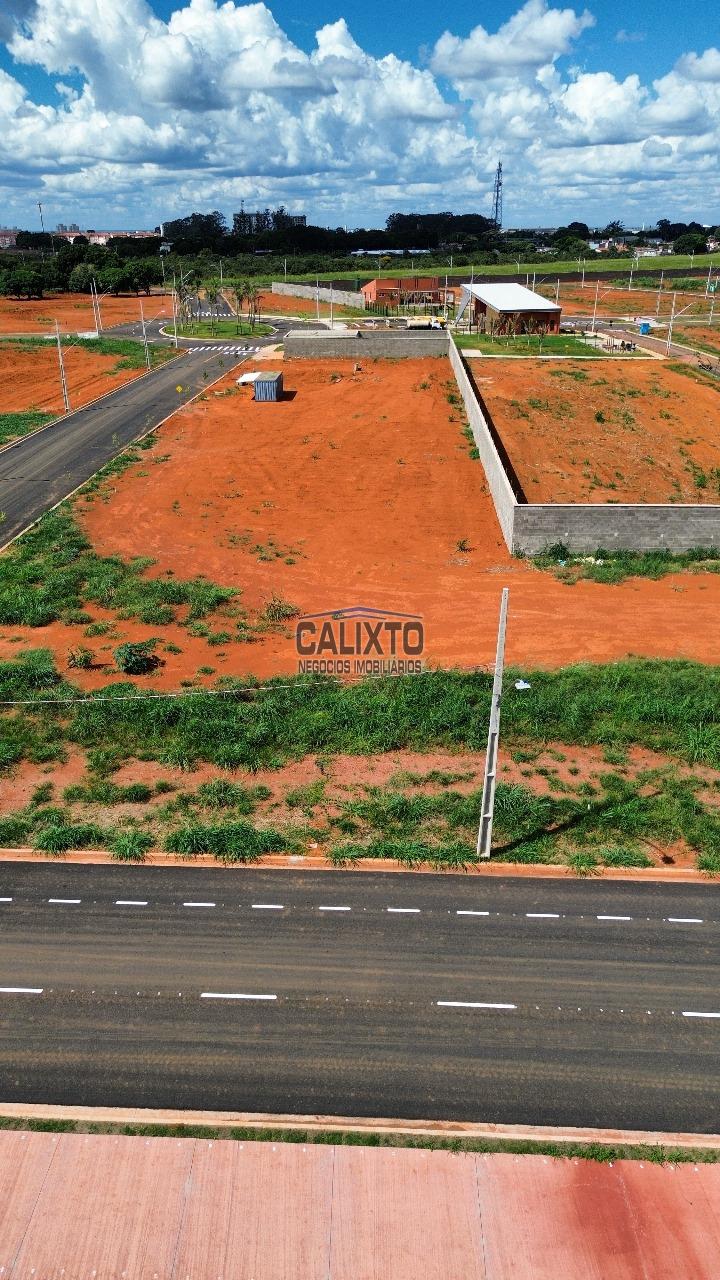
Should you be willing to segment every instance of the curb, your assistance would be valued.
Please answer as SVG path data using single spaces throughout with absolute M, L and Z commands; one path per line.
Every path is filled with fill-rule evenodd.
M 713 1150 L 720 1150 L 720 1135 L 579 1127 L 564 1127 L 422 1120 L 258 1113 L 68 1106 L 44 1104 L 0 1103 L 0 1117 L 19 1120 L 72 1121 L 99 1124 L 124 1124 L 286 1130 L 304 1129 L 312 1132 L 384 1134 L 404 1137 L 521 1142 L 642 1146 Z
M 560 879 L 646 883 L 686 883 L 707 885 L 715 883 L 715 876 L 692 868 L 655 868 L 642 871 L 632 868 L 599 868 L 592 876 L 578 876 L 569 867 L 559 864 L 540 864 L 532 865 L 498 861 L 487 864 L 472 864 L 466 867 L 436 868 L 430 865 L 418 867 L 387 859 L 361 859 L 355 864 L 336 865 L 322 854 L 265 854 L 251 862 L 223 863 L 211 855 L 203 854 L 185 858 L 159 852 L 147 854 L 143 862 L 126 863 L 115 858 L 108 850 L 85 850 L 56 855 L 35 851 L 30 847 L 0 848 L 0 863 L 39 863 L 57 865 L 102 865 L 163 868 L 211 868 L 229 871 L 273 870 L 284 871 L 369 872 L 378 873 L 450 875 L 479 878 Z

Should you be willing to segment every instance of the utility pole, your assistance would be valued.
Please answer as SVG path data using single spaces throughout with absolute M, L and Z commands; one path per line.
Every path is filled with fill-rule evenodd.
M 320 311 L 319 288 L 319 278 L 316 278 L 316 315 L 318 323 L 320 319 Z
M 664 278 L 664 268 L 661 272 L 661 274 L 657 298 L 656 315 L 659 315 L 661 297 Z
M 61 343 L 58 321 L 56 319 L 55 326 L 61 384 L 65 413 L 70 413 L 70 404 Z
M 709 268 L 707 280 L 706 284 L 705 297 L 707 298 L 709 295 L 710 287 L 712 276 L 712 262 Z
M 557 305 L 559 302 L 559 293 L 560 283 L 559 276 L 556 283 L 556 296 L 555 300 Z
M 142 299 L 140 299 L 140 308 L 142 332 L 145 352 L 146 366 L 149 372 L 151 364 L 147 339 Z
M 333 330 L 333 319 L 334 315 L 333 300 L 333 285 L 331 282 L 330 287 L 330 329 Z
M 284 275 L 285 283 L 287 280 L 287 258 L 285 258 L 284 261 Z
M 599 277 L 596 281 L 596 290 L 593 314 L 592 329 L 594 334 L 595 330 L 599 296 Z
M 676 293 L 673 293 L 672 307 L 667 339 L 666 354 L 669 355 L 671 350 L 672 332 L 676 309 Z
M 494 811 L 500 719 L 500 708 L 502 692 L 506 625 L 509 589 L 503 587 L 501 599 L 491 706 L 480 821 L 477 843 L 477 858 L 489 858 L 491 853 L 492 832 Z
M 174 338 L 174 345 L 176 349 L 178 346 L 177 321 L 177 300 L 176 281 L 175 272 L 173 275 L 173 316 Z

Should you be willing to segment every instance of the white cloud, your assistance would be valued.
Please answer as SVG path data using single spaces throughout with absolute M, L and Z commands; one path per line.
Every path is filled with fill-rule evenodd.
M 328 223 L 382 220 L 393 207 L 489 208 L 492 173 L 500 152 L 507 172 L 506 207 L 513 222 L 632 214 L 633 202 L 653 201 L 647 216 L 674 210 L 713 219 L 720 191 L 720 51 L 685 53 L 667 73 L 648 85 L 636 74 L 619 79 L 609 70 L 584 71 L 580 42 L 594 21 L 592 14 L 530 0 L 494 33 L 479 25 L 464 34 L 443 33 L 424 68 L 392 54 L 378 58 L 360 48 L 343 18 L 320 28 L 308 53 L 295 44 L 264 3 L 241 4 L 231 0 L 190 0 L 161 22 L 145 0 L 1 0 L 0 31 L 18 65 L 42 67 L 56 88 L 56 106 L 35 101 L 17 78 L 0 70 L 0 199 L 14 222 L 30 212 L 25 191 L 31 186 L 66 220 L 70 217 L 96 224 L 116 217 L 148 225 L 192 208 L 236 208 L 240 199 L 303 208 Z

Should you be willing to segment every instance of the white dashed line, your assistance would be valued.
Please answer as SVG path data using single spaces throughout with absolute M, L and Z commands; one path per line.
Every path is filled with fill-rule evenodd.
M 10 987 L 0 987 L 0 993 L 11 994 L 42 994 L 44 989 L 40 988 Z
M 183 907 L 194 908 L 212 908 L 216 906 L 215 902 L 201 902 L 189 901 L 183 903 Z
M 14 899 L 11 897 L 0 897 L 0 903 L 11 903 Z
M 115 905 L 120 906 L 147 906 L 148 904 L 147 900 L 116 900 Z
M 284 906 L 281 904 L 256 903 L 251 904 L 253 910 L 283 910 Z
M 632 921 L 632 916 L 608 915 L 597 915 L 596 919 L 600 921 Z
M 456 909 L 456 915 L 488 917 L 490 915 L 490 911 L 486 911 L 463 909 Z
M 415 913 L 420 913 L 420 909 L 416 908 L 403 908 L 387 907 L 386 911 L 390 913 L 404 913 L 408 914 Z
M 503 1003 L 473 1002 L 453 1001 L 437 1001 L 436 1005 L 444 1007 L 469 1008 L 499 1010 L 516 1010 L 517 1006 L 515 1004 Z
M 718 1019 L 720 1018 L 720 1012 L 696 1011 L 682 1011 L 682 1016 L 689 1018 Z
M 50 898 L 47 903 L 52 904 L 75 905 L 81 903 L 81 899 Z
M 683 918 L 669 917 L 668 922 L 672 923 L 695 924 L 702 924 L 704 921 L 700 918 Z
M 526 918 L 543 919 L 559 919 L 559 913 L 531 913 L 526 913 Z
M 207 999 L 240 1000 L 275 1001 L 278 997 L 274 994 L 233 993 L 202 992 L 200 998 Z
M 353 909 L 349 906 L 318 906 L 317 910 L 327 912 L 348 912 Z

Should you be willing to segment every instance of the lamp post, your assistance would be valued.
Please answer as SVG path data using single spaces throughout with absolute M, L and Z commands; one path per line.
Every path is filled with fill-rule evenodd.
M 666 355 L 670 354 L 672 339 L 672 332 L 674 323 L 677 318 L 692 307 L 692 303 L 689 304 L 680 311 L 676 313 L 676 293 L 673 293 L 673 299 L 672 310 L 669 324 L 666 348 Z
M 147 339 L 142 299 L 139 299 L 142 331 L 145 354 L 146 366 L 149 372 L 151 365 Z
M 477 841 L 477 858 L 490 858 L 495 797 L 501 702 L 504 666 L 504 657 L 509 589 L 503 587 L 501 599 L 489 727 L 481 808 L 481 815 Z
M 61 385 L 64 407 L 66 413 L 70 413 L 70 404 L 61 343 L 58 320 L 55 320 L 55 328 L 59 365 Z

